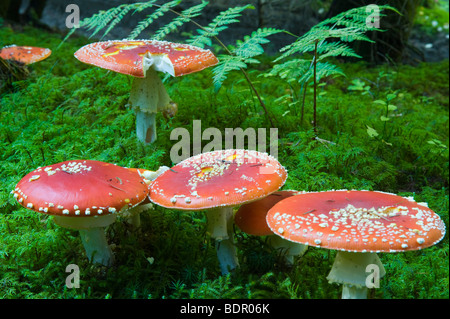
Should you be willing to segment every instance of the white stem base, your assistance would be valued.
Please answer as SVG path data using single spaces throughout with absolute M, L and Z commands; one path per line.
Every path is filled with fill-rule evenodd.
M 116 214 L 108 214 L 108 215 L 89 217 L 78 217 L 54 216 L 54 222 L 58 225 L 62 227 L 79 230 L 80 236 L 86 252 L 86 254 L 89 260 L 94 263 L 99 263 L 110 267 L 114 261 L 114 257 L 110 248 L 108 245 L 105 233 L 105 228 L 115 222 L 116 218 Z
M 153 203 L 149 203 L 143 204 L 142 203 L 122 213 L 123 216 L 127 218 L 127 221 L 135 230 L 141 227 L 141 219 L 140 214 L 151 209 L 153 209 Z
M 233 235 L 230 235 L 230 238 L 225 240 L 220 241 L 216 241 L 216 250 L 219 263 L 222 275 L 225 275 L 239 267 L 239 262 L 238 262 L 236 246 L 235 247 Z
M 342 293 L 341 298 L 344 299 L 367 299 L 368 292 L 368 288 L 366 287 L 359 287 L 351 286 L 344 284 L 342 289 Z
M 136 229 L 140 228 L 141 224 L 141 220 L 140 215 L 139 213 L 136 213 L 131 216 L 131 217 L 127 219 L 128 223 L 134 228 L 132 229 Z
M 169 105 L 171 101 L 169 96 L 160 78 L 154 68 L 151 67 L 147 70 L 145 78 L 134 77 L 130 94 L 130 104 L 136 111 L 136 133 L 139 140 L 146 144 L 153 143 L 157 138 L 155 121 L 156 113 Z
M 338 251 L 332 268 L 327 278 L 330 283 L 343 284 L 342 299 L 366 299 L 367 297 L 368 288 L 379 288 L 379 279 L 385 275 L 385 270 L 379 258 L 376 253 L 366 252 L 367 253 L 355 252 Z
M 216 243 L 216 250 L 222 274 L 226 274 L 240 266 L 237 257 L 237 251 L 235 246 L 232 226 L 233 224 L 233 211 L 231 207 L 227 207 L 225 208 L 211 209 L 206 212 L 208 224 L 207 225 L 207 229 L 210 234 L 211 238 L 215 239 Z
M 146 144 L 152 143 L 156 140 L 157 136 L 156 127 L 156 113 L 148 113 L 137 110 L 136 113 L 136 133 L 138 140 Z
M 83 245 L 85 249 L 88 259 L 93 263 L 97 263 L 101 264 L 105 266 L 111 266 L 114 262 L 114 256 L 111 249 L 108 245 L 105 234 L 104 228 L 100 227 L 94 227 L 96 228 L 84 229 L 80 229 L 79 231 Z

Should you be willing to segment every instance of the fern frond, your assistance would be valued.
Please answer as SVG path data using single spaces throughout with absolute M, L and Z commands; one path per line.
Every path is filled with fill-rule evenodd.
M 136 8 L 136 4 L 131 4 L 127 5 L 122 5 L 118 7 L 123 7 L 121 11 L 117 13 L 114 19 L 109 25 L 108 27 L 103 34 L 102 38 L 103 38 L 122 20 L 129 11 Z
M 312 63 L 310 60 L 302 59 L 293 59 L 288 61 L 274 66 L 271 71 L 264 74 L 264 77 L 278 77 L 287 81 L 290 82 L 307 83 L 311 81 L 313 77 L 313 72 Z M 346 76 L 342 69 L 335 65 L 328 62 L 319 62 L 318 60 L 316 68 L 318 82 L 322 78 L 330 76 Z
M 359 28 L 364 32 L 378 29 L 371 25 L 367 23 L 367 19 L 371 13 L 368 6 L 353 8 L 347 11 L 341 13 L 335 16 L 325 20 L 317 24 L 316 27 L 320 28 L 326 25 L 332 25 L 332 29 L 336 26 L 347 28 Z M 390 10 L 400 14 L 400 12 L 395 8 L 388 5 L 380 5 L 378 7 L 380 11 L 379 14 L 380 18 L 386 16 L 382 11 Z
M 274 65 L 272 69 L 268 72 L 261 75 L 267 77 L 278 77 L 289 82 L 295 81 L 299 78 L 310 69 L 311 61 L 305 59 L 297 58 L 299 59 L 294 59 L 278 64 Z
M 136 27 L 135 27 L 127 38 L 128 40 L 136 39 L 143 30 L 145 29 L 157 19 L 161 17 L 173 7 L 177 5 L 182 1 L 180 0 L 174 0 L 176 1 L 171 1 L 164 4 L 158 7 L 158 9 L 153 12 L 153 13 L 149 15 L 144 19 L 140 21 Z
M 233 56 L 229 55 L 222 55 L 218 57 L 220 62 L 216 67 L 214 67 L 212 71 L 214 75 L 213 78 L 214 87 L 216 92 L 219 90 L 222 84 L 226 79 L 229 72 L 242 69 L 247 67 L 246 62 L 240 57 Z
M 368 31 L 383 31 L 366 22 L 370 14 L 367 10 L 368 6 L 362 7 L 354 8 L 318 23 L 309 31 L 293 43 L 282 48 L 279 52 L 284 52 L 276 61 L 286 58 L 294 54 L 301 54 L 314 51 L 315 43 L 318 42 L 318 50 L 325 52 L 325 48 L 321 47 L 326 43 L 325 40 L 334 38 L 344 42 L 363 41 L 374 42 L 364 34 Z M 384 10 L 393 10 L 398 12 L 396 9 L 387 5 L 379 6 L 380 12 L 380 17 L 385 16 L 382 12 Z M 355 56 L 353 53 L 341 46 L 342 53 L 351 56 Z M 339 52 L 335 50 L 330 56 L 335 56 Z
M 219 59 L 219 63 L 213 70 L 214 78 L 213 76 L 213 81 L 216 91 L 218 91 L 227 77 L 227 74 L 232 71 L 246 69 L 249 64 L 261 63 L 255 57 L 264 53 L 262 45 L 270 41 L 266 37 L 282 32 L 283 30 L 272 28 L 260 28 L 252 33 L 250 36 L 245 36 L 243 41 L 239 40 L 238 39 L 236 48 L 231 53 L 231 55 L 224 55 Z
M 333 42 L 329 43 L 325 41 L 322 46 L 318 47 L 318 54 L 320 54 L 318 61 L 320 61 L 330 57 L 346 56 L 351 57 L 361 58 L 361 56 L 359 55 L 350 47 L 347 44 L 339 42 Z
M 135 3 L 136 7 L 135 11 L 131 14 L 135 14 L 137 12 L 141 12 L 146 9 L 154 6 L 157 0 L 150 0 L 146 2 Z
M 104 11 L 102 15 L 100 20 L 94 24 L 94 23 L 90 22 L 86 29 L 91 30 L 95 28 L 95 29 L 91 35 L 88 37 L 90 38 L 94 37 L 100 30 L 107 26 L 109 22 L 115 18 L 117 14 L 118 14 L 122 11 L 123 5 L 120 5 L 120 6 L 112 8 L 106 11 Z
M 205 7 L 210 3 L 203 0 L 201 4 L 193 6 L 181 12 L 179 16 L 166 25 L 160 28 L 154 35 L 153 39 L 158 40 L 163 40 L 167 35 L 191 20 L 193 18 L 200 15 Z
M 331 63 L 327 62 L 317 62 L 316 69 L 316 77 L 318 83 L 322 78 L 323 78 L 331 76 L 346 76 L 342 69 L 335 65 Z M 301 83 L 307 83 L 313 80 L 313 73 L 312 66 L 308 71 L 301 76 L 303 77 L 298 78 L 298 82 Z
M 196 35 L 187 40 L 188 43 L 199 47 L 203 47 L 211 45 L 211 38 L 215 37 L 222 31 L 228 28 L 228 25 L 239 22 L 239 18 L 244 10 L 249 9 L 254 9 L 253 5 L 247 5 L 241 6 L 233 7 L 221 12 L 214 18 L 210 24 L 202 29 L 197 30 L 198 35 Z
M 91 29 L 102 23 L 104 17 L 108 15 L 110 11 L 115 11 L 113 10 L 117 8 L 112 8 L 108 11 L 100 10 L 98 13 L 94 14 L 90 17 L 85 18 L 79 22 L 79 26 L 77 27 L 71 28 L 67 35 L 65 37 L 62 41 L 58 48 L 78 29 L 80 28 L 84 28 Z
M 264 49 L 263 49 L 262 45 L 271 41 L 266 38 L 272 35 L 282 32 L 282 30 L 273 28 L 260 28 L 252 33 L 250 36 L 245 36 L 243 41 L 237 41 L 237 47 L 234 53 L 239 56 L 246 58 L 250 58 L 264 53 Z

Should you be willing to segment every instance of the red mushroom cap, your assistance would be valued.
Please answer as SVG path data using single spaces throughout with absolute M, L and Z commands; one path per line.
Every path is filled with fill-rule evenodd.
M 42 60 L 46 58 L 51 55 L 51 50 L 46 48 L 34 47 L 26 46 L 22 46 L 10 45 L 12 46 L 7 46 L 0 49 L 0 57 L 6 60 L 14 60 L 26 64 L 31 64 Z
M 299 194 L 299 191 L 289 190 L 277 191 L 259 200 L 254 201 L 250 203 L 244 204 L 239 208 L 235 215 L 234 220 L 235 224 L 243 231 L 248 234 L 256 236 L 264 236 L 273 235 L 272 231 L 267 224 L 266 217 L 267 212 L 276 204 L 283 199 Z
M 341 190 L 333 191 L 299 194 L 286 199 L 273 206 L 267 214 L 267 223 L 274 233 L 288 240 L 300 243 L 324 248 L 356 252 L 395 252 L 421 249 L 434 245 L 442 239 L 445 233 L 445 225 L 438 215 L 423 204 L 419 204 L 410 199 L 388 193 L 369 191 L 352 191 Z
M 186 159 L 157 177 L 151 185 L 150 194 L 150 200 L 163 207 L 185 210 L 198 210 L 219 207 L 230 207 L 264 197 L 280 188 L 284 183 L 287 177 L 287 172 L 277 160 L 268 154 L 255 151 L 232 149 L 228 150 L 203 153 Z
M 117 40 L 92 43 L 81 48 L 75 52 L 75 57 L 82 62 L 124 74 L 131 75 L 137 77 L 145 77 L 144 57 L 147 55 L 164 57 L 168 58 L 168 62 L 173 66 L 174 76 L 180 76 L 202 70 L 218 63 L 218 60 L 210 50 L 206 50 L 190 45 L 174 43 L 164 41 L 148 40 Z
M 21 205 L 32 210 L 48 214 L 72 217 L 84 217 L 110 214 L 118 212 L 124 208 L 130 208 L 142 202 L 148 195 L 149 190 L 147 185 L 140 176 L 131 170 L 113 164 L 90 160 L 73 160 L 39 168 L 25 175 L 19 182 L 13 192 L 14 196 Z

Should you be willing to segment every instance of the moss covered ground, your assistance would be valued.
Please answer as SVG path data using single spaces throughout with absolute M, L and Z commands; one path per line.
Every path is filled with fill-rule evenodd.
M 240 72 L 231 73 L 218 93 L 211 86 L 211 71 L 207 70 L 179 78 L 168 78 L 165 83 L 170 96 L 178 105 L 177 116 L 167 119 L 158 114 L 158 140 L 153 145 L 143 145 L 135 139 L 135 113 L 127 107 L 131 78 L 80 63 L 73 56 L 74 52 L 90 40 L 73 36 L 57 50 L 63 36 L 28 27 L 12 28 L 5 25 L 0 28 L 0 46 L 11 43 L 52 48 L 53 54 L 46 60 L 29 66 L 30 75 L 2 92 L 0 98 L 0 299 L 5 298 L 158 298 L 274 298 L 331 299 L 340 298 L 340 286 L 327 284 L 326 276 L 334 260 L 335 251 L 312 248 L 290 268 L 283 266 L 281 254 L 267 245 L 266 239 L 247 235 L 235 229 L 241 267 L 231 276 L 221 276 L 214 247 L 206 232 L 204 214 L 175 211 L 156 206 L 142 215 L 142 229 L 136 232 L 121 218 L 106 230 L 116 258 L 116 265 L 110 268 L 90 264 L 85 256 L 78 232 L 56 226 L 50 217 L 27 210 L 16 203 L 10 192 L 23 175 L 38 167 L 73 159 L 90 159 L 155 170 L 161 165 L 171 166 L 170 149 L 177 142 L 169 139 L 173 128 L 183 127 L 192 132 L 193 120 L 201 120 L 202 128 L 270 128 L 268 120 Z M 449 126 L 449 61 L 411 65 L 391 65 L 371 66 L 363 62 L 336 61 L 347 76 L 322 81 L 319 90 L 317 116 L 319 140 L 314 140 L 312 128 L 312 92 L 306 92 L 304 119 L 300 121 L 302 100 L 297 89 L 280 79 L 261 76 L 271 68 L 273 59 L 266 56 L 257 68 L 249 70 L 249 75 L 263 98 L 278 128 L 279 142 L 278 159 L 290 172 L 284 188 L 311 191 L 335 189 L 365 189 L 392 192 L 426 202 L 445 222 L 448 230 L 449 188 L 448 164 Z M 380 288 L 370 291 L 370 299 L 426 299 L 449 298 L 448 232 L 439 244 L 421 251 L 379 255 L 387 271 Z M 80 288 L 70 289 L 65 286 L 67 264 L 77 264 L 81 272 Z M 391 99 L 396 108 L 387 114 L 383 105 L 373 101 Z

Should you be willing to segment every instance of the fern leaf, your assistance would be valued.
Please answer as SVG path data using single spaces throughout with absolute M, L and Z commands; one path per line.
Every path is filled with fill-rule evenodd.
M 200 15 L 205 7 L 210 3 L 203 0 L 201 4 L 193 6 L 181 12 L 179 16 L 166 25 L 160 28 L 155 34 L 154 39 L 157 40 L 162 40 L 170 33 L 176 30 L 180 27 L 185 23 L 189 22 L 193 18 Z
M 278 29 L 272 28 L 260 28 L 252 33 L 251 36 L 246 36 L 243 41 L 237 41 L 238 46 L 234 53 L 239 56 L 246 58 L 250 58 L 264 53 L 264 48 L 260 45 L 270 42 L 267 37 L 281 32 L 283 31 Z
M 249 9 L 254 9 L 254 7 L 250 5 L 243 6 L 239 6 L 231 8 L 221 12 L 214 18 L 210 24 L 202 29 L 197 30 L 198 35 L 192 37 L 187 40 L 188 43 L 195 46 L 204 47 L 211 44 L 211 38 L 215 37 L 222 31 L 228 28 L 228 25 L 234 23 L 239 22 L 239 18 L 244 10 Z
M 327 47 L 321 47 L 326 44 L 326 39 L 336 38 L 344 42 L 361 41 L 374 42 L 365 35 L 366 32 L 375 30 L 382 31 L 367 23 L 368 18 L 370 13 L 367 11 L 368 5 L 362 7 L 354 8 L 318 23 L 309 31 L 293 43 L 282 48 L 279 52 L 284 52 L 276 61 L 286 58 L 294 54 L 301 54 L 314 51 L 315 43 L 319 43 L 318 48 L 321 52 L 325 52 Z M 348 56 L 355 56 L 355 53 L 344 47 L 340 47 L 341 53 Z M 381 11 L 387 9 L 396 11 L 396 9 L 387 5 L 379 6 L 380 9 L 380 16 L 384 16 Z M 328 47 L 334 51 L 328 56 L 337 56 L 338 52 L 337 47 Z
M 136 8 L 134 12 L 132 14 L 136 13 L 137 12 L 141 12 L 146 9 L 154 6 L 155 5 L 154 3 L 158 0 L 150 0 L 144 3 L 136 3 Z
M 289 82 L 293 81 L 297 81 L 297 79 L 301 77 L 304 73 L 308 72 L 311 62 L 305 59 L 294 59 L 287 61 L 283 63 L 277 64 L 268 72 L 263 74 L 262 76 L 267 77 L 278 77 Z
M 274 34 L 282 32 L 282 30 L 271 28 L 260 28 L 252 33 L 250 36 L 245 36 L 243 41 L 237 41 L 237 46 L 235 50 L 233 50 L 232 55 L 225 55 L 220 58 L 219 63 L 213 70 L 214 77 L 213 80 L 216 92 L 218 91 L 226 79 L 229 72 L 237 70 L 246 69 L 249 64 L 256 64 L 261 62 L 253 57 L 255 57 L 265 52 L 262 45 L 269 42 L 267 37 Z
M 329 43 L 325 42 L 319 49 L 318 47 L 318 52 L 320 55 L 318 59 L 318 61 L 324 60 L 325 59 L 331 56 L 331 57 L 344 56 L 352 57 L 361 58 L 361 56 L 357 54 L 354 50 L 347 45 L 348 44 L 337 42 L 333 42 Z
M 166 3 L 162 5 L 156 10 L 151 14 L 147 16 L 144 20 L 141 20 L 138 24 L 132 31 L 128 37 L 129 40 L 136 39 L 143 30 L 145 29 L 157 19 L 161 17 L 173 7 L 177 5 L 182 1 L 180 0 L 174 0 L 176 1 L 171 1 Z
M 323 78 L 331 76 L 346 76 L 342 69 L 335 65 L 328 62 L 317 62 L 316 69 L 316 78 L 318 83 L 322 78 Z M 314 76 L 312 66 L 308 71 L 301 76 L 303 77 L 298 78 L 298 82 L 301 83 L 307 83 L 311 81 L 312 81 L 313 77 Z
M 91 35 L 88 37 L 90 38 L 94 37 L 100 30 L 107 26 L 108 23 L 115 18 L 116 15 L 122 10 L 122 6 L 118 6 L 110 9 L 104 12 L 103 13 L 101 19 L 98 23 L 88 26 L 88 30 L 93 29 L 95 26 L 95 29 Z
M 117 14 L 103 34 L 102 38 L 103 38 L 120 22 L 128 12 L 134 8 L 136 8 L 136 4 L 133 4 L 129 5 L 122 5 L 118 7 L 123 7 L 121 11 L 117 13 Z
M 242 68 L 246 68 L 247 64 L 239 57 L 228 55 L 221 55 L 219 58 L 220 63 L 215 67 L 214 67 L 212 71 L 214 75 L 213 78 L 214 87 L 216 92 L 219 90 L 223 83 L 226 79 L 229 72 L 236 70 L 240 70 Z

